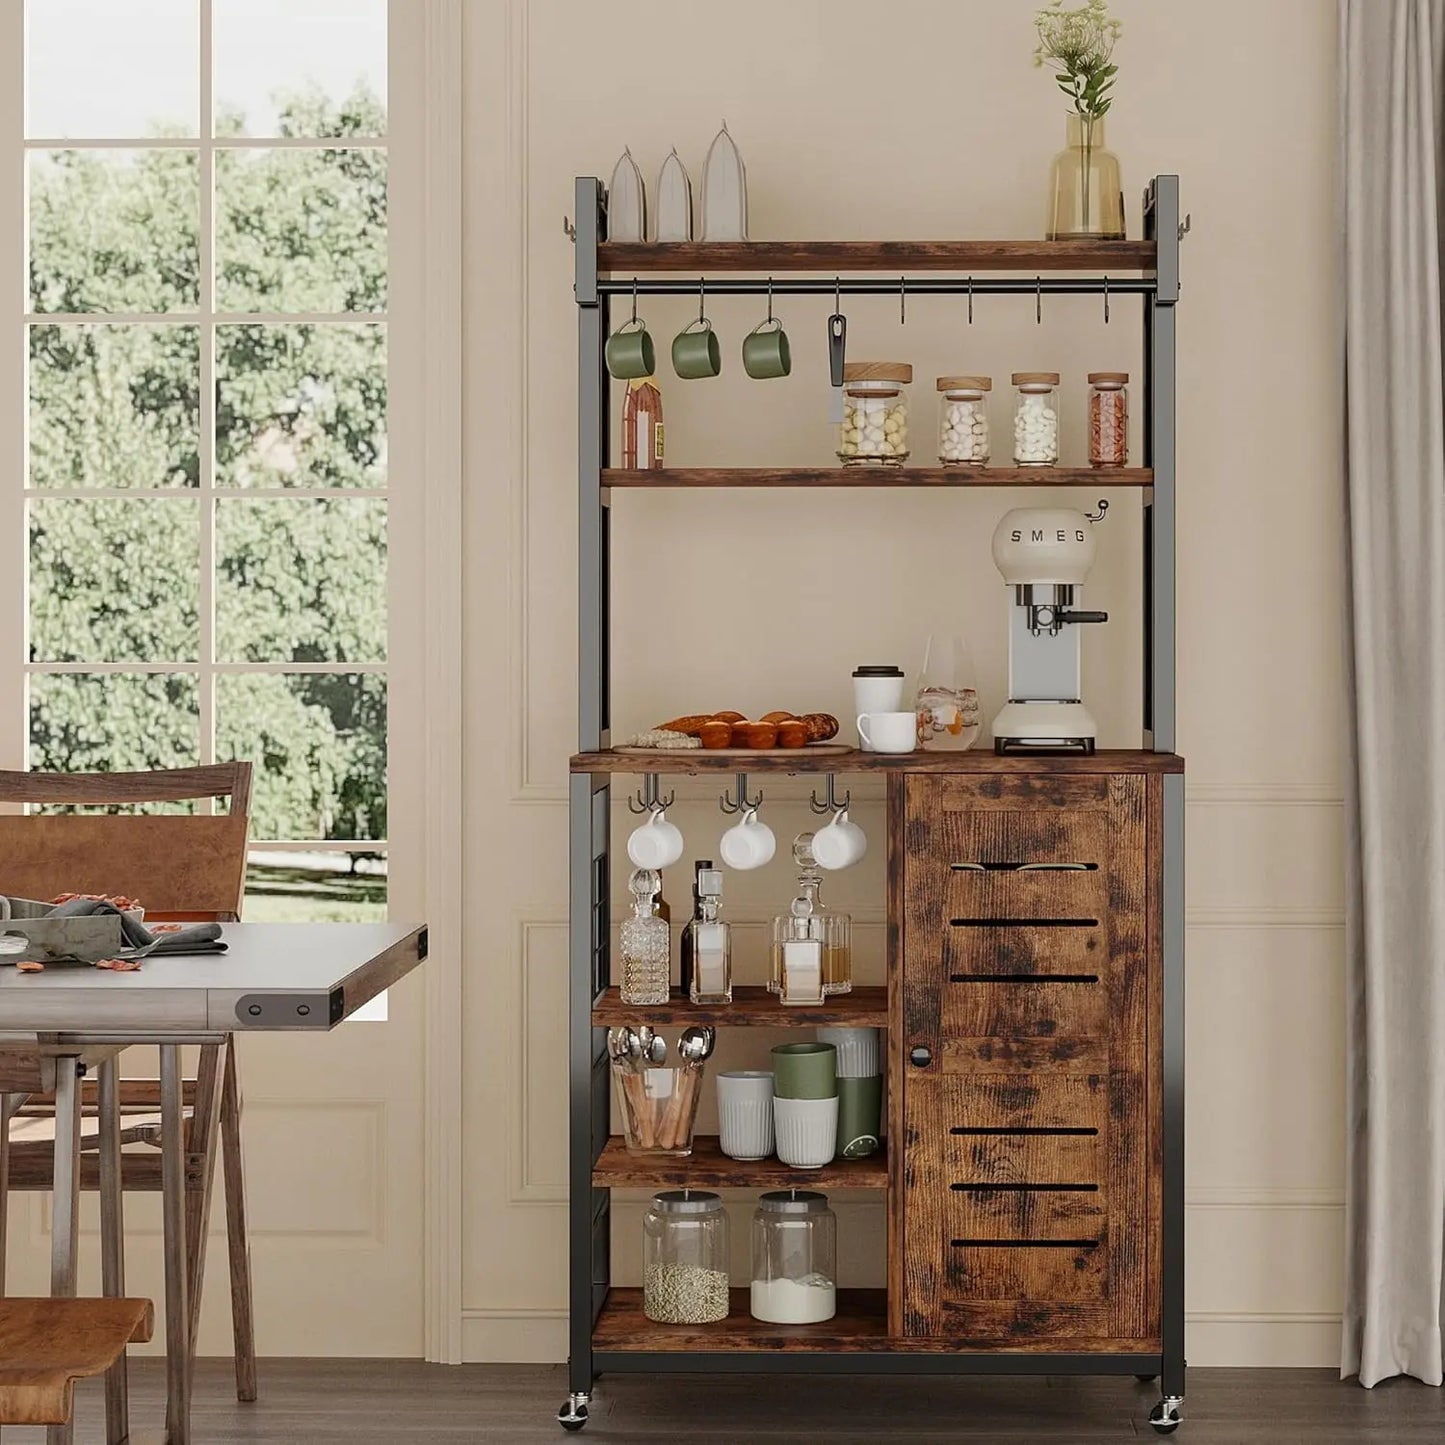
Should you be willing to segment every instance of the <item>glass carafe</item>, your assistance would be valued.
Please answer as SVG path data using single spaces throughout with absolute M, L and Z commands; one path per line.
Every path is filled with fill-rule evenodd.
M 916 702 L 919 747 L 923 749 L 965 751 L 975 743 L 981 728 L 981 710 L 972 658 L 965 639 L 960 635 L 934 634 L 928 638 Z
M 670 979 L 670 925 L 657 914 L 657 899 L 661 886 L 660 876 L 655 870 L 637 869 L 630 876 L 629 889 L 634 899 L 633 916 L 623 921 L 620 931 L 620 950 L 622 959 L 621 996 L 623 1002 L 632 1005 L 658 1005 L 668 1003 Z
M 796 838 L 792 854 L 799 869 L 798 892 L 787 913 L 774 918 L 769 990 L 780 997 L 784 1003 L 816 1003 L 826 996 L 849 993 L 852 987 L 851 916 L 826 905 L 820 897 L 822 874 L 811 851 L 812 833 L 802 833 Z M 816 944 L 818 951 L 816 993 L 811 985 L 811 970 L 804 950 L 788 947 L 804 940 Z M 801 959 L 803 967 L 790 969 L 788 964 Z

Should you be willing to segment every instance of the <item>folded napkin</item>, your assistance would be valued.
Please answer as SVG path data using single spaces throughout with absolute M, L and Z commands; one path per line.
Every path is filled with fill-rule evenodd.
M 135 917 L 102 900 L 76 898 L 52 908 L 49 918 L 114 915 L 120 916 L 123 940 L 126 946 L 125 956 L 216 954 L 226 952 L 221 926 L 215 923 L 205 923 L 185 926 L 171 931 L 153 932 Z

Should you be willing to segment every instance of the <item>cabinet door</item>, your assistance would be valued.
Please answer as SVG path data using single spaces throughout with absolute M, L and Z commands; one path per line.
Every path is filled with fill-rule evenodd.
M 1148 779 L 1135 775 L 1022 774 L 968 778 L 909 778 L 906 791 L 903 964 L 905 1332 L 1020 1348 L 1119 1349 L 1151 1346 L 1158 1332 L 1155 1245 L 1157 1147 L 1149 1104 L 1151 1012 Z

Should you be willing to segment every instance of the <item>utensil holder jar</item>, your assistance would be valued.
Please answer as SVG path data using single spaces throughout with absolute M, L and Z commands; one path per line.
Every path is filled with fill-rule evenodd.
M 695 1124 L 706 1065 L 700 1061 L 670 1066 L 640 1066 L 628 1060 L 613 1060 L 611 1067 L 614 1084 L 622 1115 L 625 1147 L 629 1154 L 684 1157 L 692 1154 Z

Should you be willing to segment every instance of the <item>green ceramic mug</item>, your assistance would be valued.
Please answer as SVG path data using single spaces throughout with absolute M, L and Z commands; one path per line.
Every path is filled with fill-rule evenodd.
M 834 1045 L 814 1042 L 799 1042 L 774 1046 L 771 1052 L 774 1075 L 774 1097 L 794 1099 L 826 1099 L 835 1097 L 839 1091 L 836 1073 L 836 1049 Z
M 839 1077 L 837 1083 L 839 1101 L 836 1152 L 839 1157 L 851 1159 L 867 1157 L 878 1152 L 880 1145 L 882 1106 L 882 1075 L 861 1077 Z
M 618 329 L 607 341 L 605 349 L 606 364 L 611 375 L 621 381 L 651 376 L 655 373 L 655 347 L 644 321 L 634 318 Z
M 778 318 L 771 318 L 761 323 L 745 337 L 742 346 L 742 360 L 747 375 L 754 379 L 769 379 L 785 377 L 791 373 L 790 342 Z
M 721 354 L 718 340 L 708 319 L 704 318 L 692 323 L 675 337 L 671 350 L 675 373 L 682 379 L 702 379 L 719 375 L 721 368 Z

